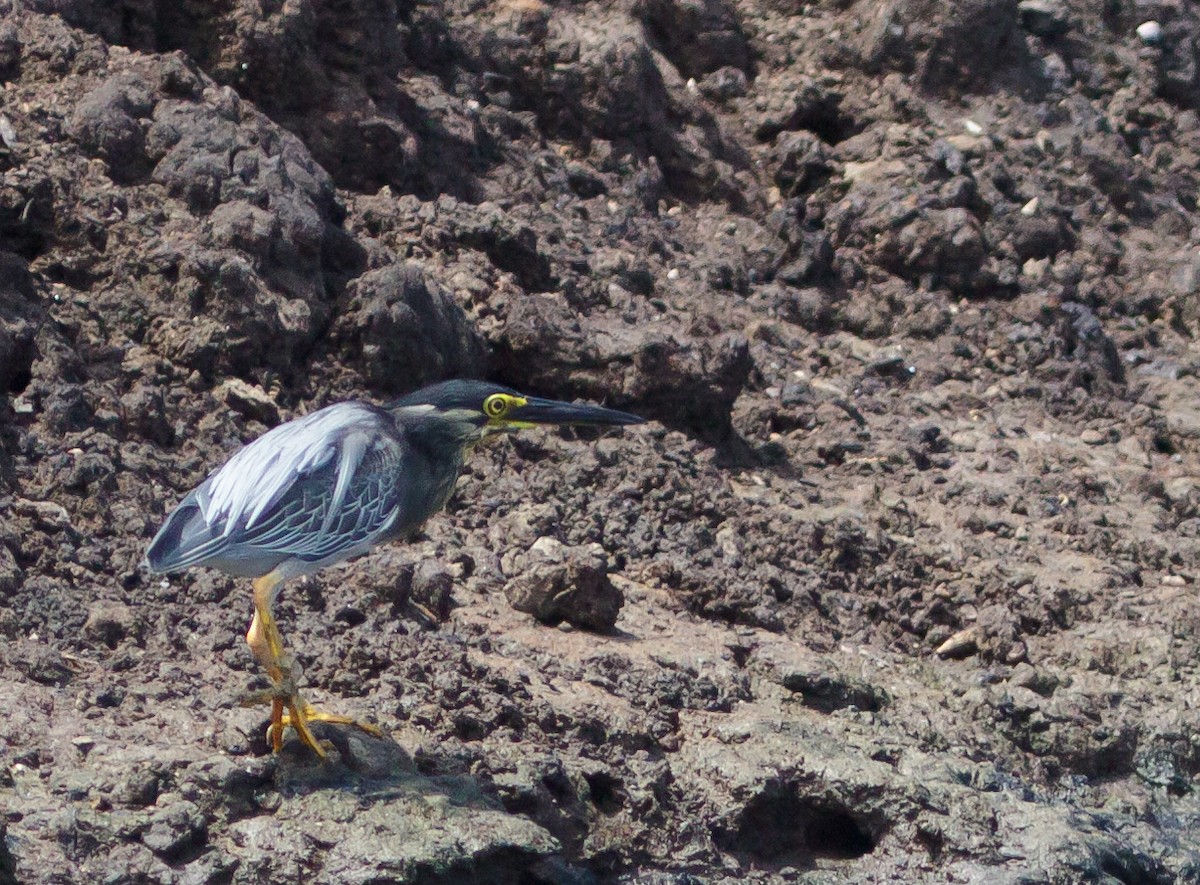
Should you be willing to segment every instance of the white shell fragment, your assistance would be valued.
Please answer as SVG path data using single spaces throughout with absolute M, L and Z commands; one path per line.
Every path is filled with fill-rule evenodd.
M 1143 23 L 1136 28 L 1136 34 L 1144 43 L 1151 44 L 1157 44 L 1162 40 L 1163 30 L 1159 22 L 1154 20 L 1150 20 Z

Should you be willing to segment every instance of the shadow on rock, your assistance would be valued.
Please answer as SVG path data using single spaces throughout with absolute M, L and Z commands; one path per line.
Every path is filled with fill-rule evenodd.
M 319 759 L 293 734 L 280 751 L 276 782 L 279 789 L 286 794 L 303 794 L 318 790 L 335 789 L 370 792 L 371 787 L 383 782 L 399 782 L 420 777 L 409 754 L 390 737 L 373 735 L 352 725 L 338 725 L 314 721 L 310 726 L 314 735 L 330 752 L 325 760 Z
M 478 780 L 470 777 L 426 777 L 416 771 L 410 756 L 389 738 L 376 737 L 353 727 L 313 723 L 314 735 L 332 745 L 328 759 L 319 761 L 294 738 L 280 752 L 274 781 L 280 797 L 274 813 L 241 819 L 231 826 L 235 843 L 254 846 L 243 862 L 262 871 L 272 881 L 284 881 L 289 872 L 319 856 L 320 882 L 514 883 L 545 880 L 544 871 L 573 874 L 560 856 L 561 845 L 545 828 L 523 817 L 507 813 L 497 800 L 485 795 Z
M 377 736 L 351 725 L 312 722 L 310 726 L 315 736 L 329 750 L 326 759 L 320 761 L 296 736 L 286 741 L 278 756 L 275 784 L 284 797 L 300 797 L 323 791 L 335 791 L 354 794 L 361 805 L 417 797 L 446 802 L 453 806 L 497 811 L 502 807 L 498 801 L 485 795 L 478 780 L 471 777 L 430 777 L 420 773 L 410 754 L 389 736 Z

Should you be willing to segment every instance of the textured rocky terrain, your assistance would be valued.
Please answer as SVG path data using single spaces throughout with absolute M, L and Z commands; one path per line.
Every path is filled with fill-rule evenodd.
M 623 0 L 619 2 L 0 0 L 0 883 L 550 883 L 835 882 L 1168 883 L 1200 881 L 1200 600 L 1200 12 L 1183 0 Z M 267 710 L 240 702 L 263 682 L 244 643 L 250 588 L 211 571 L 153 580 L 137 566 L 166 510 L 241 444 L 286 419 L 348 396 L 379 400 L 448 376 L 488 377 L 536 394 L 604 402 L 650 419 L 623 432 L 531 431 L 480 451 L 427 535 L 286 588 L 279 615 L 315 703 L 377 724 L 385 736 L 319 725 L 334 750 L 322 766 L 293 741 L 272 757 L 263 738 Z M 556 610 L 537 607 L 539 591 L 579 586 Z

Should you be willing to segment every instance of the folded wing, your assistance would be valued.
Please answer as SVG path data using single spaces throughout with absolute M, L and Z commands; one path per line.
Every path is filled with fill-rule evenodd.
M 198 565 L 208 565 L 237 574 L 261 575 L 288 559 L 321 564 L 350 556 L 389 532 L 400 510 L 400 465 L 405 443 L 395 435 L 387 414 L 361 403 L 341 403 L 275 428 L 238 452 L 179 504 L 153 541 L 146 558 L 155 572 L 171 572 Z

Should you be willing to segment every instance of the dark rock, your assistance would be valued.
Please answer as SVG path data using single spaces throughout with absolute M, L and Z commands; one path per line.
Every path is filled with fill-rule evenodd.
M 744 71 L 738 67 L 724 66 L 712 72 L 705 75 L 698 84 L 701 92 L 710 99 L 723 102 L 742 97 L 748 93 L 748 80 Z
M 214 391 L 215 396 L 233 410 L 249 420 L 257 421 L 270 426 L 280 423 L 281 417 L 278 405 L 270 395 L 259 387 L 247 383 L 238 378 L 231 378 L 221 383 Z
M 988 251 L 981 224 L 974 215 L 962 209 L 924 211 L 910 223 L 892 232 L 885 233 L 875 247 L 875 256 L 880 264 L 894 273 L 912 279 L 924 274 L 934 274 L 938 282 L 957 292 L 967 294 L 976 291 L 980 270 Z
M 12 553 L 5 544 L 0 543 L 0 594 L 6 595 L 14 593 L 18 590 L 24 578 L 24 572 L 20 567 Z
M 1128 214 L 1144 215 L 1150 210 L 1144 195 L 1149 188 L 1149 182 L 1139 166 L 1132 161 L 1127 147 L 1116 142 L 1116 136 L 1105 138 L 1093 138 L 1083 142 L 1080 152 L 1080 158 L 1096 187 L 1109 198 L 1117 209 Z
M 356 0 L 333 7 L 315 3 L 300 16 L 281 9 L 256 13 L 254 27 L 230 29 L 218 45 L 206 43 L 222 25 L 218 11 L 201 8 L 171 17 L 175 38 L 192 57 L 209 58 L 209 74 L 229 85 L 286 129 L 297 134 L 341 187 L 370 192 L 388 183 L 438 192 L 457 176 L 449 169 L 434 171 L 441 164 L 459 171 L 469 164 L 475 144 L 461 144 L 471 131 L 467 115 L 443 103 L 436 103 L 418 89 L 406 95 L 396 77 L 407 60 L 406 37 L 412 34 L 412 24 L 398 7 Z
M 549 263 L 539 251 L 536 232 L 529 225 L 522 223 L 493 203 L 467 207 L 452 198 L 439 199 L 436 209 L 439 215 L 447 224 L 450 236 L 459 243 L 486 253 L 496 266 L 514 274 L 526 288 L 532 291 L 544 291 L 553 285 Z
M 199 857 L 184 866 L 180 880 L 183 885 L 222 885 L 232 881 L 236 872 L 241 864 L 240 860 L 219 849 L 205 852 Z
M 826 280 L 832 274 L 835 252 L 829 236 L 822 231 L 805 231 L 801 236 L 799 243 L 794 245 L 790 253 L 794 255 L 789 262 L 780 268 L 777 274 L 778 280 L 791 286 L 810 286 Z M 809 328 L 819 327 L 820 322 L 807 307 L 796 310 L 794 320 Z M 807 297 L 800 294 L 799 298 L 802 302 Z
M 89 638 L 102 643 L 110 648 L 115 648 L 125 638 L 140 638 L 143 626 L 136 612 L 125 604 L 111 600 L 98 600 L 89 606 L 83 632 Z
M 749 43 L 741 27 L 735 6 L 722 0 L 638 0 L 633 13 L 645 22 L 653 38 L 685 77 L 699 77 L 726 66 L 745 71 L 749 69 L 751 56 Z
M 139 767 L 126 775 L 118 784 L 114 793 L 114 799 L 123 805 L 134 808 L 144 808 L 154 805 L 162 789 L 162 779 L 160 774 L 153 770 Z
M 943 467 L 949 466 L 949 462 L 940 458 L 935 461 L 934 456 L 945 453 L 949 447 L 949 442 L 938 426 L 926 424 L 911 429 L 906 433 L 908 453 L 919 470 L 927 470 L 934 466 Z
M 1071 242 L 1068 230 L 1060 219 L 1042 216 L 1029 217 L 1021 216 L 1015 227 L 1012 238 L 1014 250 L 1022 261 L 1054 257 Z
M 172 445 L 175 440 L 174 428 L 167 418 L 165 400 L 160 387 L 143 381 L 138 381 L 132 390 L 122 396 L 120 401 L 125 424 L 133 432 L 164 447 Z
M 627 389 L 634 400 L 645 404 L 652 414 L 664 418 L 674 418 L 696 427 L 704 433 L 719 436 L 726 425 L 728 412 L 747 379 L 751 364 L 747 342 L 741 335 L 722 335 L 694 344 L 687 344 L 674 337 L 648 340 L 636 353 L 634 363 L 637 374 Z
M 1168 100 L 1182 107 L 1194 109 L 1199 108 L 1197 92 L 1200 87 L 1200 24 L 1193 15 L 1176 18 L 1164 24 L 1162 41 L 1162 51 L 1157 60 L 1159 80 L 1158 93 Z
M 516 41 L 520 46 L 561 60 L 548 67 L 527 63 L 528 56 L 506 41 L 483 41 L 481 67 L 506 75 L 520 93 L 545 96 L 537 111 L 543 129 L 572 139 L 582 134 L 623 145 L 656 159 L 670 193 L 687 198 L 741 199 L 741 189 L 724 171 L 748 167 L 748 157 L 732 143 L 707 111 L 689 96 L 678 72 L 660 68 L 644 25 L 609 9 L 602 15 L 557 15 L 551 28 L 544 17 L 534 17 L 538 24 Z M 691 31 L 699 46 L 714 46 L 701 67 L 712 71 L 731 61 L 714 53 L 745 46 L 738 31 L 718 28 L 713 32 Z M 677 15 L 703 28 L 713 12 L 719 20 L 728 9 L 721 3 L 701 4 L 673 6 L 669 3 L 656 6 L 668 20 Z M 681 53 L 678 61 L 687 68 L 689 58 Z
M 147 137 L 147 149 L 154 163 L 152 178 L 184 202 L 196 215 L 207 215 L 227 203 L 210 218 L 209 238 L 215 245 L 235 247 L 260 259 L 263 277 L 293 297 L 306 299 L 319 321 L 325 294 L 321 279 L 323 253 L 333 248 L 335 208 L 332 182 L 296 137 L 277 129 L 229 92 L 205 103 L 168 99 L 157 102 Z M 265 205 L 271 206 L 268 218 L 256 213 Z
M 362 728 L 332 726 L 318 722 L 312 727 L 319 740 L 329 740 L 344 765 L 357 776 L 374 779 L 394 777 L 415 771 L 412 759 L 396 741 L 366 732 Z
M 805 705 L 823 712 L 829 712 L 850 707 L 871 711 L 880 709 L 888 699 L 885 693 L 875 687 L 825 674 L 814 674 L 794 672 L 786 675 L 782 683 L 788 690 L 798 693 L 803 699 Z
M 0 391 L 10 393 L 21 392 L 30 381 L 31 367 L 36 354 L 35 337 L 41 318 L 41 309 L 36 305 L 33 281 L 26 261 L 19 256 L 9 252 L 0 252 Z
M 840 142 L 855 130 L 855 124 L 842 110 L 843 94 L 806 78 L 771 104 L 757 124 L 754 133 L 757 140 L 766 143 L 785 131 L 808 131 L 830 144 Z
M 449 615 L 452 602 L 452 594 L 455 584 L 454 578 L 448 570 L 433 560 L 422 560 L 416 567 L 413 574 L 410 597 L 411 601 L 422 606 L 439 621 L 445 621 Z
M 809 132 L 783 132 L 777 137 L 775 147 L 777 164 L 774 171 L 774 179 L 784 197 L 795 197 L 809 193 L 825 181 L 831 172 L 831 165 L 823 144 L 819 139 Z
M 527 551 L 507 554 L 504 567 L 508 580 L 505 591 L 511 605 L 517 610 L 531 614 L 539 620 L 552 626 L 565 621 L 575 626 L 603 632 L 610 630 L 615 624 L 623 599 L 621 592 L 613 586 L 608 576 L 607 557 L 600 545 L 584 547 L 569 547 L 561 542 L 549 537 L 539 539 Z
M 536 296 L 514 300 L 507 313 L 504 340 L 496 342 L 496 360 L 502 375 L 521 388 L 549 392 L 574 389 L 582 396 L 601 400 L 619 391 L 623 404 L 633 404 L 649 417 L 685 424 L 714 439 L 728 431 L 730 409 L 746 383 L 752 364 L 747 340 L 739 334 L 724 333 L 704 338 L 678 329 L 669 331 L 660 324 L 636 329 L 620 322 L 590 322 L 573 315 L 561 300 Z
M 29 679 L 39 684 L 60 686 L 65 684 L 73 677 L 74 672 L 60 653 L 55 649 L 35 640 L 21 640 L 8 646 L 4 653 L 7 663 Z
M 874 849 L 876 840 L 871 823 L 860 818 L 840 803 L 822 801 L 802 794 L 797 785 L 769 781 L 758 794 L 748 800 L 728 828 L 719 828 L 714 836 L 721 848 L 750 857 L 757 862 L 770 862 L 789 857 L 823 855 L 847 858 L 863 857 Z
M 169 805 L 154 813 L 147 828 L 141 838 L 144 845 L 165 861 L 176 863 L 195 853 L 204 846 L 207 836 L 207 826 L 205 818 L 201 811 L 194 803 L 184 800 Z
M 0 885 L 19 885 L 16 876 L 16 861 L 9 848 L 7 830 L 7 821 L 0 819 Z
M 154 104 L 152 93 L 141 76 L 131 73 L 122 73 L 112 76 L 80 101 L 69 123 L 70 131 L 84 149 L 105 161 L 114 180 L 125 183 L 136 182 L 149 171 L 150 163 L 145 151 L 145 128 Z
M 365 274 L 349 285 L 346 302 L 334 327 L 334 337 L 341 345 L 358 351 L 356 362 L 366 380 L 378 389 L 393 393 L 406 392 L 424 383 L 455 376 L 478 377 L 482 371 L 482 348 L 478 338 L 460 306 L 441 288 L 428 282 L 420 266 L 395 264 Z
M 531 872 L 544 859 L 558 853 L 560 847 L 545 830 L 521 816 L 505 814 L 483 796 L 474 780 L 466 777 L 427 778 L 403 773 L 385 782 L 362 780 L 360 789 L 328 788 L 306 789 L 299 782 L 295 786 L 301 794 L 283 804 L 268 822 L 252 818 L 233 825 L 238 839 L 256 835 L 261 849 L 260 869 L 269 870 L 268 877 L 273 880 L 307 856 L 306 843 L 315 843 L 321 852 L 321 873 L 332 882 L 398 882 L 413 878 L 423 882 L 471 883 L 532 881 Z
M 4 81 L 14 78 L 18 73 L 21 54 L 21 41 L 18 28 L 15 21 L 6 20 L 0 24 L 0 81 Z
M 984 89 L 995 79 L 1003 80 L 1022 76 L 1024 60 L 1024 42 L 1019 32 L 1018 0 L 893 0 L 878 7 L 871 25 L 865 32 L 864 54 L 871 64 L 916 71 L 922 88 L 936 94 L 953 94 Z
M 61 486 L 65 490 L 81 494 L 95 493 L 101 490 L 112 491 L 115 487 L 116 466 L 109 456 L 101 452 L 87 451 L 73 457 L 68 468 L 62 473 Z
M 1066 11 L 1062 6 L 1049 0 L 1020 0 L 1018 10 L 1022 27 L 1034 35 L 1050 40 L 1057 39 L 1068 32 L 1070 24 Z
M 1064 320 L 1060 326 L 1067 354 L 1106 377 L 1109 381 L 1120 384 L 1125 382 L 1125 370 L 1115 344 L 1106 333 L 1102 323 L 1092 310 L 1085 305 L 1075 302 L 1065 302 L 1060 307 Z

